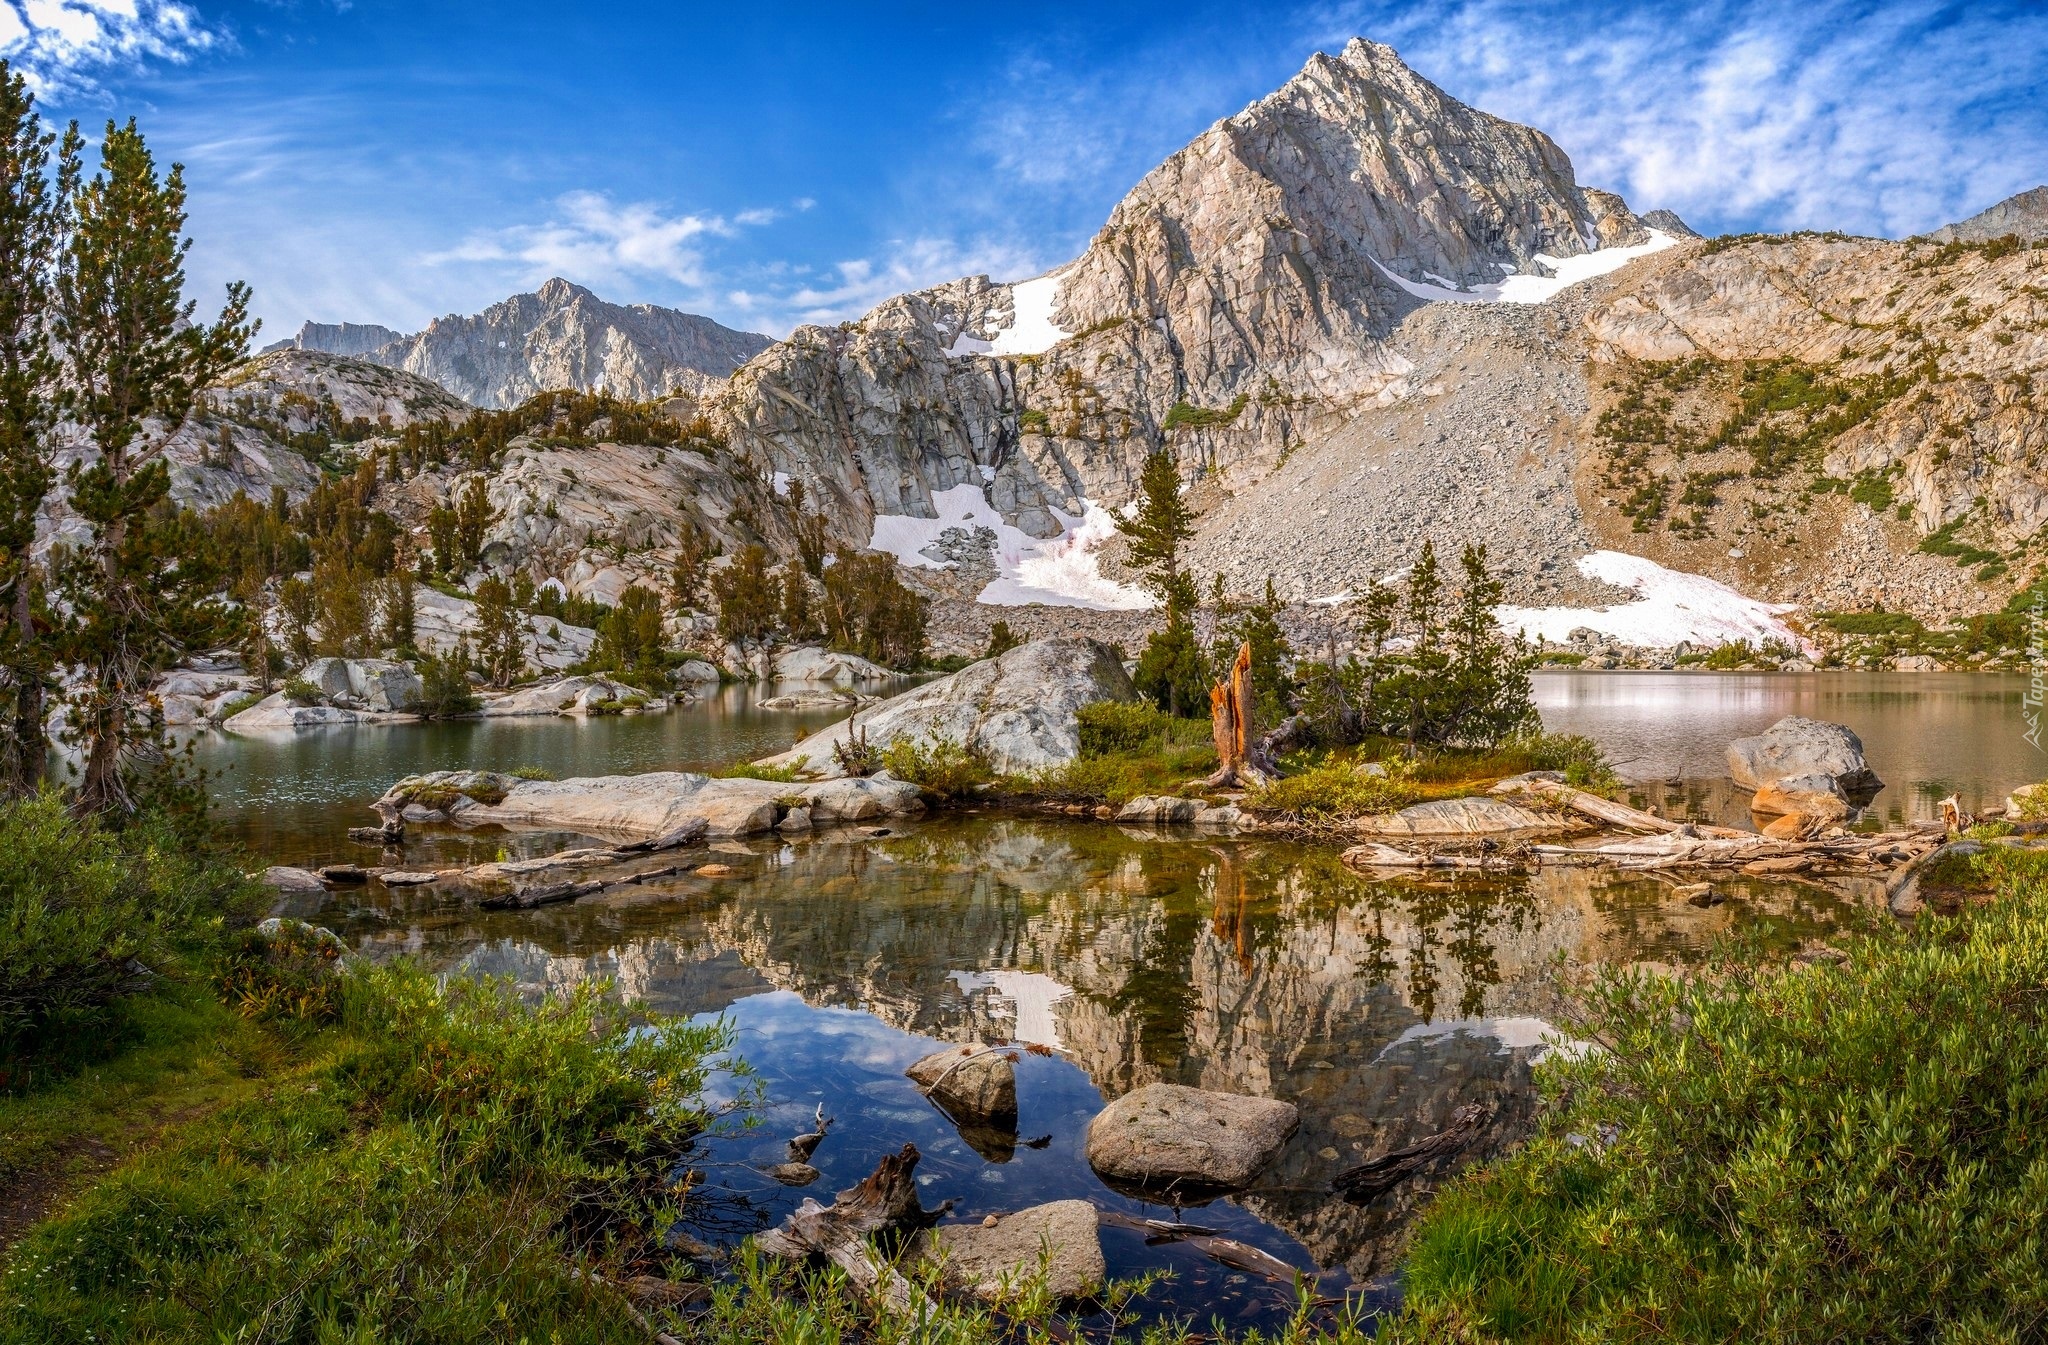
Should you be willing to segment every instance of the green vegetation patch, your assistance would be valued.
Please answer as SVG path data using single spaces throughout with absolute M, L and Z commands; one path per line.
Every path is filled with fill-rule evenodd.
M 1249 394 L 1239 393 L 1226 408 L 1221 410 L 1198 407 L 1184 401 L 1176 403 L 1169 411 L 1162 424 L 1162 429 L 1168 432 L 1182 428 L 1201 429 L 1227 427 L 1233 425 L 1250 401 Z
M 1548 1104 L 1537 1137 L 1511 1157 L 1442 1191 L 1412 1236 L 1405 1316 L 1388 1338 L 1439 1341 L 2017 1340 L 2033 1338 L 2048 1315 L 2048 1152 L 2048 884 L 2036 859 L 1991 854 L 2004 896 L 1954 919 L 1928 917 L 1850 941 L 1846 959 L 1762 966 L 1738 949 L 1700 975 L 1672 978 L 1641 970 L 1607 970 L 1582 988 L 1576 1035 L 1600 1049 L 1555 1055 L 1538 1074 Z

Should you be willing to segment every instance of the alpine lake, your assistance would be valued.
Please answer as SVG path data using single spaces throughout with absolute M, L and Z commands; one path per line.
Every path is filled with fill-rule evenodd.
M 490 913 L 425 888 L 342 888 L 297 914 L 329 927 L 369 958 L 415 957 L 442 971 L 509 977 L 534 993 L 599 976 L 658 1012 L 730 1022 L 752 1079 L 720 1074 L 720 1096 L 757 1089 L 752 1125 L 726 1125 L 699 1146 L 687 1232 L 720 1247 L 777 1223 L 808 1195 L 827 1202 L 908 1142 L 918 1146 L 921 1197 L 967 1220 L 1069 1197 L 1138 1219 L 1182 1220 L 1258 1249 L 1311 1276 L 1321 1294 L 1397 1302 L 1404 1227 L 1450 1170 L 1427 1170 L 1360 1207 L 1330 1193 L 1337 1172 L 1440 1131 L 1462 1104 L 1485 1103 L 1491 1118 L 1458 1162 L 1480 1161 L 1515 1143 L 1533 1123 L 1535 1061 L 1570 1033 L 1564 979 L 1600 964 L 1685 965 L 1731 934 L 1785 954 L 1889 917 L 1873 884 L 1741 879 L 1718 884 L 1730 899 L 1704 910 L 1672 897 L 1673 878 L 1551 868 L 1526 876 L 1374 878 L 1345 869 L 1335 846 L 1139 829 L 993 807 L 945 812 L 877 836 L 851 831 L 710 845 L 730 877 L 681 876 L 565 905 Z M 2048 758 L 2030 742 L 2026 677 L 1935 673 L 1701 674 L 1539 673 L 1536 694 L 1546 728 L 1595 737 L 1641 801 L 1674 816 L 1747 823 L 1721 758 L 1727 742 L 1793 713 L 1850 725 L 1886 786 L 1872 810 L 1886 822 L 1930 818 L 1947 795 L 1976 811 L 2048 773 Z M 206 733 L 193 744 L 225 825 L 267 863 L 397 862 L 345 837 L 395 779 L 429 769 L 538 767 L 561 777 L 717 767 L 780 750 L 839 714 L 761 710 L 755 690 L 738 685 L 659 715 L 314 730 L 274 739 Z M 1244 1192 L 1178 1210 L 1104 1184 L 1083 1157 L 1086 1123 L 1107 1101 L 1153 1081 L 1291 1101 L 1301 1124 L 1281 1156 Z M 1101 1240 L 1111 1276 L 1167 1272 L 1135 1305 L 1137 1314 L 1272 1327 L 1296 1310 L 1296 1287 L 1213 1258 L 1194 1245 L 1105 1222 Z M 958 1129 L 903 1073 L 920 1056 L 970 1040 L 1019 1043 L 1016 1130 Z M 589 840 L 564 833 L 414 831 L 402 859 L 412 869 L 545 853 Z M 782 1187 L 765 1173 L 823 1109 L 833 1124 L 811 1160 L 822 1176 L 806 1190 Z

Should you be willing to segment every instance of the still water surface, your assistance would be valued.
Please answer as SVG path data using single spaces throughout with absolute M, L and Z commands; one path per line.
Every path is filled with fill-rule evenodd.
M 1344 870 L 1331 850 L 1268 840 L 1162 836 L 1095 824 L 988 814 L 938 818 L 877 839 L 845 835 L 716 846 L 736 877 L 672 881 L 535 912 L 485 913 L 427 889 L 338 891 L 314 915 L 371 956 L 416 955 L 438 967 L 509 976 L 535 989 L 598 975 L 671 1014 L 727 1017 L 767 1093 L 760 1127 L 712 1146 L 696 1208 L 700 1235 L 727 1242 L 778 1220 L 808 1193 L 827 1199 L 907 1141 L 919 1145 L 926 1204 L 952 1199 L 965 1219 L 1067 1196 L 1134 1213 L 1172 1215 L 1097 1180 L 1083 1158 L 1084 1126 L 1105 1101 L 1153 1080 L 1287 1099 L 1300 1109 L 1301 1130 L 1251 1191 L 1183 1214 L 1378 1300 L 1394 1295 L 1399 1236 L 1442 1174 L 1415 1179 L 1360 1209 L 1327 1194 L 1337 1171 L 1435 1132 L 1464 1102 L 1488 1102 L 1494 1115 L 1468 1157 L 1487 1157 L 1526 1134 L 1534 1101 L 1529 1067 L 1566 1017 L 1554 986 L 1558 967 L 1696 960 L 1716 938 L 1742 929 L 1786 950 L 1872 918 L 1868 894 L 1797 884 L 1733 883 L 1727 904 L 1703 910 L 1673 899 L 1664 879 L 1553 871 L 1515 880 L 1377 881 Z M 1978 801 L 2045 774 L 2018 734 L 2019 679 L 1862 675 L 1841 678 L 1568 674 L 1539 678 L 1538 698 L 1550 727 L 1592 734 L 1638 779 L 1715 775 L 1725 741 L 1795 711 L 1851 723 L 1891 786 L 1879 805 L 1912 816 L 1952 788 Z M 221 778 L 222 812 L 259 853 L 288 862 L 375 861 L 343 836 L 393 778 L 424 768 L 537 764 L 561 775 L 708 766 L 777 749 L 831 717 L 758 710 L 748 689 L 730 688 L 713 701 L 657 716 L 312 732 L 269 742 L 211 737 L 199 750 Z M 1040 1043 L 1051 1053 L 1020 1055 L 1017 1131 L 961 1135 L 902 1075 L 905 1065 L 944 1044 L 976 1039 Z M 1292 1296 L 1180 1246 L 1147 1246 L 1137 1234 L 1103 1230 L 1113 1272 L 1168 1268 L 1175 1277 L 1151 1295 L 1152 1311 L 1270 1325 L 1285 1318 Z M 487 833 L 421 838 L 403 856 L 413 866 L 555 847 L 575 838 Z M 775 1164 L 821 1103 L 836 1124 L 813 1160 L 825 1175 L 807 1192 L 782 1188 L 754 1169 Z M 1696 779 L 1664 790 L 1709 810 L 1727 793 Z

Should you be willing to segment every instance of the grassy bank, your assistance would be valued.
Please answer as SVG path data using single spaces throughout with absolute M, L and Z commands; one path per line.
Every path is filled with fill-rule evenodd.
M 1542 1071 L 1548 1109 L 1539 1135 L 1515 1155 L 1442 1191 L 1412 1237 L 1408 1316 L 1392 1333 L 1405 1340 L 2026 1341 L 2048 1336 L 2048 915 L 2048 875 L 2039 856 L 2010 851 L 1986 856 L 2003 895 L 1954 919 L 1924 918 L 1909 929 L 1853 942 L 1844 961 L 1758 966 L 1738 957 L 1684 981 L 1625 971 L 1606 972 L 1584 988 L 1578 1033 L 1598 1048 Z

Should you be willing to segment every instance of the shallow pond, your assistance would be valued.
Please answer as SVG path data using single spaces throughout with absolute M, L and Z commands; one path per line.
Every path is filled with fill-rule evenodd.
M 1439 1130 L 1463 1102 L 1486 1101 L 1494 1112 L 1468 1158 L 1485 1158 L 1525 1134 L 1534 1101 L 1529 1066 L 1564 1015 L 1554 986 L 1558 967 L 1695 960 L 1718 936 L 1743 930 L 1787 951 L 1873 917 L 1870 894 L 1801 884 L 1733 882 L 1726 904 L 1701 910 L 1673 898 L 1666 880 L 1557 870 L 1518 880 L 1378 881 L 1343 870 L 1333 850 L 1265 840 L 1173 837 L 993 812 L 936 818 L 885 836 L 716 845 L 732 878 L 682 878 L 535 912 L 484 913 L 426 889 L 338 892 L 314 915 L 370 955 L 416 955 L 439 967 L 510 976 L 535 990 L 600 975 L 668 1013 L 729 1018 L 766 1094 L 758 1128 L 711 1144 L 693 1209 L 699 1235 L 725 1243 L 780 1220 L 806 1194 L 828 1199 L 907 1141 L 920 1147 L 923 1198 L 967 1218 L 1073 1195 L 1122 1212 L 1173 1215 L 1097 1180 L 1082 1156 L 1085 1124 L 1105 1101 L 1154 1080 L 1288 1099 L 1300 1109 L 1301 1130 L 1250 1191 L 1181 1213 L 1323 1277 L 1325 1290 L 1392 1296 L 1400 1235 L 1441 1174 L 1415 1178 L 1361 1209 L 1329 1194 L 1338 1171 Z M 1889 788 L 1879 809 L 1916 817 L 1952 789 L 1974 804 L 2044 774 L 2018 727 L 2019 678 L 1571 675 L 1540 677 L 1538 696 L 1549 726 L 1595 735 L 1637 779 L 1714 774 L 1725 741 L 1798 711 L 1857 727 Z M 305 733 L 282 741 L 202 740 L 227 820 L 262 854 L 291 863 L 374 858 L 343 836 L 393 778 L 432 767 L 538 765 L 560 775 L 707 766 L 780 748 L 832 716 L 759 710 L 744 687 L 667 715 Z M 1273 1325 L 1292 1307 L 1291 1293 L 1180 1246 L 1104 1229 L 1112 1271 L 1171 1270 L 1148 1300 L 1157 1312 Z M 1039 1044 L 1049 1053 L 1020 1053 L 1018 1130 L 964 1136 L 903 1077 L 905 1065 L 943 1045 L 979 1038 Z M 574 837 L 483 832 L 422 837 L 405 850 L 409 866 L 555 848 Z M 836 1123 L 813 1159 L 824 1175 L 807 1191 L 782 1188 L 763 1174 L 821 1105 Z M 1708 813 L 1729 803 L 1725 780 L 1645 790 Z

